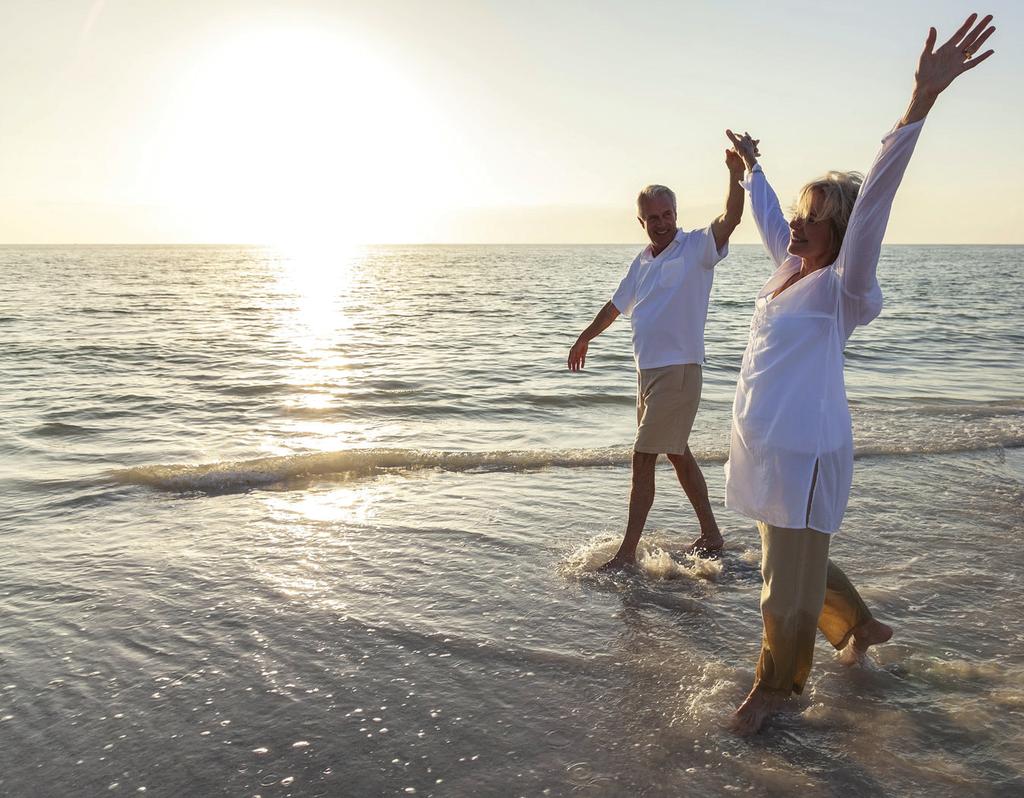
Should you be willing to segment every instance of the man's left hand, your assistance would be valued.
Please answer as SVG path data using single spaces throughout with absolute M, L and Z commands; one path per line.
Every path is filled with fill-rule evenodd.
M 743 159 L 735 148 L 730 148 L 725 151 L 725 162 L 730 173 L 735 179 L 742 179 L 746 167 Z

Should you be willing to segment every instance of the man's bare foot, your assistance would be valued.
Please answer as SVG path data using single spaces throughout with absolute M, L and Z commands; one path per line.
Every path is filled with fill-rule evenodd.
M 724 540 L 721 534 L 717 530 L 712 534 L 703 534 L 686 548 L 685 553 L 690 555 L 711 554 L 721 552 L 724 546 Z
M 756 684 L 744 701 L 732 716 L 730 727 L 733 732 L 740 736 L 747 736 L 757 733 L 765 723 L 778 709 L 785 699 L 783 695 L 763 690 Z
M 635 555 L 627 557 L 616 554 L 610 561 L 601 566 L 597 570 L 598 573 L 612 573 L 635 567 L 636 563 Z

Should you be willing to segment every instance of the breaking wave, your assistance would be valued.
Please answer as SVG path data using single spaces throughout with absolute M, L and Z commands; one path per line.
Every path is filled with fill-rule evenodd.
M 138 466 L 111 471 L 109 477 L 120 484 L 137 485 L 175 492 L 225 493 L 271 486 L 302 478 L 330 476 L 344 480 L 363 477 L 385 471 L 409 471 L 431 469 L 459 472 L 523 472 L 552 468 L 627 467 L 631 460 L 631 450 L 627 448 L 542 450 L 438 451 L 396 448 L 369 448 L 216 462 L 203 464 L 159 464 Z M 946 441 L 924 442 L 915 446 L 870 444 L 857 448 L 856 457 L 902 456 L 926 454 L 947 454 L 1024 446 L 1024 437 L 1013 435 L 1000 440 L 982 440 L 971 444 Z M 723 464 L 727 458 L 727 451 L 695 451 L 696 458 L 703 464 Z

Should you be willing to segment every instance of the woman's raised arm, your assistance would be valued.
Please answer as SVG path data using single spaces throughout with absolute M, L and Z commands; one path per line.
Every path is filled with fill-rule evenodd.
M 975 26 L 976 14 L 972 14 L 952 37 L 937 50 L 933 50 L 937 34 L 934 28 L 930 29 L 915 75 L 915 83 L 911 101 L 907 111 L 891 132 L 882 141 L 882 147 L 865 179 L 854 207 L 837 262 L 837 268 L 842 277 L 844 290 L 853 297 L 867 297 L 878 293 L 876 275 L 878 259 L 893 200 L 915 146 L 925 117 L 937 98 L 957 77 L 988 58 L 993 53 L 991 49 L 975 59 L 974 54 L 996 28 L 987 26 L 993 17 L 987 16 Z
M 738 154 L 743 158 L 748 174 L 743 184 L 750 197 L 750 205 L 762 242 L 777 266 L 781 265 L 788 256 L 787 249 L 790 237 L 789 225 L 781 209 L 777 196 L 765 177 L 758 163 L 757 159 L 760 154 L 758 147 L 759 140 L 752 139 L 748 132 L 740 136 L 727 129 L 726 134 Z

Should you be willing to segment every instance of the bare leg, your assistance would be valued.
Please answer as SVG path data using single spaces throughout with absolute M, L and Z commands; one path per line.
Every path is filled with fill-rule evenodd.
M 721 550 L 724 542 L 710 504 L 707 485 L 704 476 L 689 447 L 687 447 L 683 455 L 671 454 L 667 455 L 675 470 L 679 481 L 696 513 L 700 525 L 701 535 L 688 547 L 687 552 L 692 553 L 699 551 L 712 552 Z
M 628 520 L 624 538 L 615 556 L 598 570 L 603 572 L 617 570 L 635 564 L 636 550 L 655 496 L 655 467 L 658 454 L 634 451 L 632 462 L 632 484 L 629 502 Z

